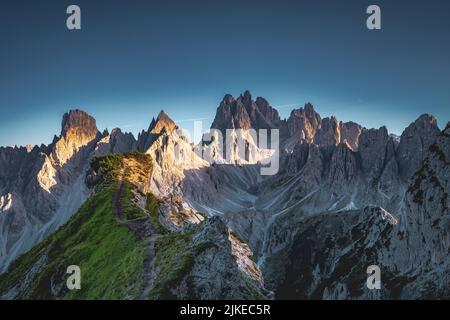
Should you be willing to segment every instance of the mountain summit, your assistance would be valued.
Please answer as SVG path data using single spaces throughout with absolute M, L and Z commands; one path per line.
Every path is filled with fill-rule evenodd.
M 96 136 L 98 131 L 96 124 L 96 120 L 85 112 L 77 109 L 71 110 L 63 116 L 61 127 L 61 136 L 66 136 L 70 134 L 79 135 L 84 135 L 91 138 Z
M 253 129 L 257 130 L 262 129 L 280 128 L 282 122 L 281 121 L 277 110 L 270 106 L 265 98 L 259 97 L 254 102 L 252 99 L 251 93 L 247 90 L 236 99 L 229 94 L 225 95 L 216 112 L 215 118 L 210 128 L 218 129 L 224 132 L 228 129 Z
M 155 141 L 162 135 L 165 133 L 170 134 L 175 131 L 177 127 L 173 120 L 162 110 L 158 113 L 157 119 L 153 118 L 147 131 L 142 131 L 138 136 L 137 143 L 137 147 L 139 151 L 146 151 L 152 144 Z
M 155 134 L 159 134 L 164 130 L 169 133 L 173 132 L 177 127 L 173 120 L 162 110 L 161 110 L 156 119 L 157 120 L 153 119 L 148 130 L 149 133 Z
M 61 135 L 49 145 L 31 148 L 0 148 L 0 244 L 0 269 L 7 272 L 0 276 L 0 298 L 21 297 L 69 298 L 74 296 L 62 287 L 66 258 L 102 276 L 101 281 L 91 278 L 87 280 L 87 297 L 80 293 L 79 298 L 158 298 L 167 297 L 183 299 L 259 298 L 314 299 L 432 299 L 449 297 L 450 249 L 448 224 L 450 217 L 449 204 L 450 128 L 440 131 L 432 115 L 422 115 L 406 128 L 400 138 L 390 135 L 386 127 L 367 129 L 354 122 L 342 122 L 333 116 L 322 118 L 310 103 L 292 112 L 287 120 L 280 119 L 278 112 L 263 97 L 253 98 L 248 90 L 236 98 L 226 94 L 218 107 L 212 127 L 222 131 L 232 129 L 230 155 L 223 154 L 215 139 L 208 144 L 193 145 L 178 129 L 176 125 L 163 110 L 135 140 L 133 136 L 118 129 L 100 134 L 93 118 L 79 110 L 73 110 L 63 116 Z M 254 138 L 243 129 L 280 129 L 280 170 L 273 176 L 261 176 L 261 152 Z M 383 291 L 369 291 L 366 286 L 366 267 L 375 263 L 382 269 Z M 46 288 L 42 293 L 35 288 Z

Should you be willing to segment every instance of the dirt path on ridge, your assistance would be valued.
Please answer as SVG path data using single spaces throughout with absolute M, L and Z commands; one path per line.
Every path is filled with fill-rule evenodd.
M 157 239 L 157 236 L 152 227 L 148 218 L 141 218 L 130 220 L 125 219 L 124 216 L 122 200 L 124 190 L 126 166 L 124 166 L 119 173 L 118 182 L 118 186 L 114 195 L 113 204 L 113 209 L 114 215 L 118 222 L 126 226 L 136 233 L 142 238 L 147 240 L 143 285 L 136 299 L 141 300 L 146 300 L 149 293 L 153 285 L 154 275 L 154 269 L 153 264 L 155 252 L 155 243 Z

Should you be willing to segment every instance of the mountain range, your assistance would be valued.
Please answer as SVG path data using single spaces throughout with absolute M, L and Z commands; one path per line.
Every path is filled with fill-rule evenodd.
M 261 97 L 254 99 L 248 90 L 236 98 L 227 94 L 219 104 L 211 128 L 224 133 L 231 128 L 229 148 L 224 151 L 216 139 L 196 144 L 188 140 L 163 110 L 137 138 L 118 129 L 100 132 L 93 117 L 80 110 L 71 110 L 63 116 L 60 135 L 49 145 L 0 149 L 0 299 L 377 299 L 450 299 L 450 123 L 441 131 L 433 115 L 423 114 L 408 126 L 399 137 L 390 134 L 386 128 L 368 129 L 356 123 L 338 121 L 334 116 L 322 118 L 310 103 L 292 111 L 288 119 L 281 119 L 277 110 Z M 274 175 L 261 175 L 265 154 L 248 129 L 279 129 L 279 171 Z M 65 286 L 66 268 L 73 264 L 81 266 L 82 290 L 70 290 Z M 371 265 L 380 266 L 382 280 L 382 290 L 369 290 L 366 285 L 366 268 Z

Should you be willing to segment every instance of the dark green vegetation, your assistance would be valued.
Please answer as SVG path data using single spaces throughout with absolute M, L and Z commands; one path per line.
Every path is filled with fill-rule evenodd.
M 94 157 L 91 161 L 91 168 L 97 173 L 101 176 L 103 181 L 111 182 L 113 180 L 117 180 L 118 176 L 123 164 L 124 154 L 115 154 L 113 155 L 109 155 L 102 157 Z
M 165 234 L 169 231 L 161 225 L 159 221 L 159 209 L 161 202 L 157 197 L 150 193 L 148 195 L 147 193 L 146 209 L 150 216 L 150 221 L 155 232 L 159 234 Z
M 126 180 L 133 180 L 131 176 L 136 176 L 140 183 L 144 182 L 144 178 L 151 173 L 152 163 L 151 157 L 146 154 L 135 152 L 123 154 L 113 154 L 100 157 L 94 157 L 91 161 L 91 167 L 101 178 L 101 182 L 109 183 L 118 180 L 120 172 L 126 163 L 130 163 L 131 169 L 133 170 L 126 170 L 125 175 Z
M 132 220 L 136 219 L 145 218 L 146 216 L 145 212 L 140 208 L 133 202 L 134 196 L 133 187 L 131 183 L 124 181 L 119 201 L 120 201 L 122 207 L 123 215 L 122 219 L 128 220 Z

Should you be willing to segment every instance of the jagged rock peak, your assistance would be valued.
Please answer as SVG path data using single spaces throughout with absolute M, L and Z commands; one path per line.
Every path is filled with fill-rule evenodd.
M 431 134 L 434 136 L 440 131 L 437 124 L 437 120 L 434 116 L 427 114 L 423 114 L 420 116 L 404 130 L 401 136 L 401 140 L 413 137 L 413 136 L 418 134 L 421 135 L 426 135 Z
M 222 100 L 222 101 L 220 105 L 222 107 L 226 105 L 230 105 L 231 104 L 235 101 L 234 97 L 230 94 L 226 94 Z
M 427 114 L 423 114 L 403 131 L 398 148 L 398 158 L 401 176 L 403 181 L 407 181 L 415 172 L 420 166 L 429 149 L 430 145 L 434 143 L 437 137 L 441 133 L 437 125 L 437 121 L 435 117 Z
M 111 135 L 115 135 L 122 134 L 122 132 L 120 128 L 113 128 L 111 131 Z
M 272 123 L 276 123 L 280 121 L 280 117 L 278 111 L 270 105 L 268 101 L 265 98 L 261 97 L 257 97 L 255 101 L 256 105 L 257 106 L 259 110 L 266 119 Z
M 157 121 L 166 121 L 170 122 L 171 121 L 173 122 L 171 118 L 166 114 L 164 110 L 161 110 L 158 115 L 157 117 Z
M 314 138 L 314 143 L 321 147 L 335 146 L 340 143 L 341 139 L 340 138 L 340 127 L 338 122 L 335 116 L 323 119 L 321 127 L 317 132 Z
M 450 122 L 448 122 L 445 129 L 442 131 L 446 132 L 450 130 Z
M 313 105 L 309 102 L 307 103 L 306 103 L 304 107 L 305 111 L 307 114 L 311 114 L 312 115 L 315 111 Z
M 252 96 L 249 90 L 245 90 L 244 93 L 239 96 L 238 100 L 241 100 L 244 105 L 246 105 L 251 104 L 252 100 Z
M 154 117 L 149 128 L 149 132 L 155 134 L 160 134 L 164 128 L 166 132 L 170 133 L 174 131 L 177 127 L 174 121 L 162 110 L 161 110 L 158 115 L 155 121 Z
M 90 151 L 86 150 L 82 157 L 79 152 L 82 148 L 86 149 L 88 145 L 92 148 L 92 144 L 102 137 L 96 126 L 96 120 L 85 112 L 77 109 L 76 109 L 64 114 L 62 122 L 61 136 L 54 139 L 52 144 L 49 146 L 49 150 L 52 154 L 52 163 L 61 166 L 71 160 L 76 162 L 85 156 Z M 81 158 L 77 160 L 71 157 L 77 155 Z M 39 174 L 41 179 L 46 174 L 42 175 L 43 171 Z
M 248 129 L 252 128 L 256 130 L 261 129 L 268 129 L 278 127 L 280 126 L 280 119 L 277 111 L 269 105 L 269 103 L 264 98 L 258 97 L 257 101 L 253 101 L 251 93 L 247 90 L 235 100 L 230 94 L 226 94 L 217 109 L 215 118 L 211 127 L 211 128 L 218 129 L 224 132 L 227 129 Z
M 66 136 L 69 132 L 73 131 L 90 136 L 96 136 L 98 132 L 96 124 L 96 120 L 91 116 L 85 112 L 78 109 L 74 109 L 69 111 L 69 112 L 64 114 L 62 121 L 61 130 L 61 136 Z
M 342 142 L 346 141 L 351 149 L 354 151 L 357 151 L 359 143 L 359 138 L 362 131 L 362 127 L 358 124 L 350 121 L 351 122 L 340 122 L 340 141 Z
M 149 127 L 148 131 L 142 131 L 138 136 L 136 147 L 138 151 L 147 151 L 148 149 L 161 135 L 166 134 L 170 135 L 178 129 L 174 121 L 162 110 L 161 110 L 157 116 L 156 120 L 153 118 Z
M 125 153 L 130 151 L 135 148 L 136 141 L 132 133 L 124 133 L 118 128 L 112 129 L 110 134 L 104 135 L 101 140 L 97 144 L 95 154 L 97 156 L 101 156 L 112 153 Z
M 425 126 L 423 127 L 430 126 L 437 126 L 437 119 L 432 115 L 426 114 L 422 114 L 414 123 L 419 126 Z
M 313 105 L 310 103 L 308 103 L 302 108 L 292 110 L 290 116 L 287 121 L 290 136 L 295 137 L 297 136 L 300 140 L 305 140 L 308 142 L 312 142 L 317 130 L 321 127 L 322 121 L 320 115 L 315 111 Z

